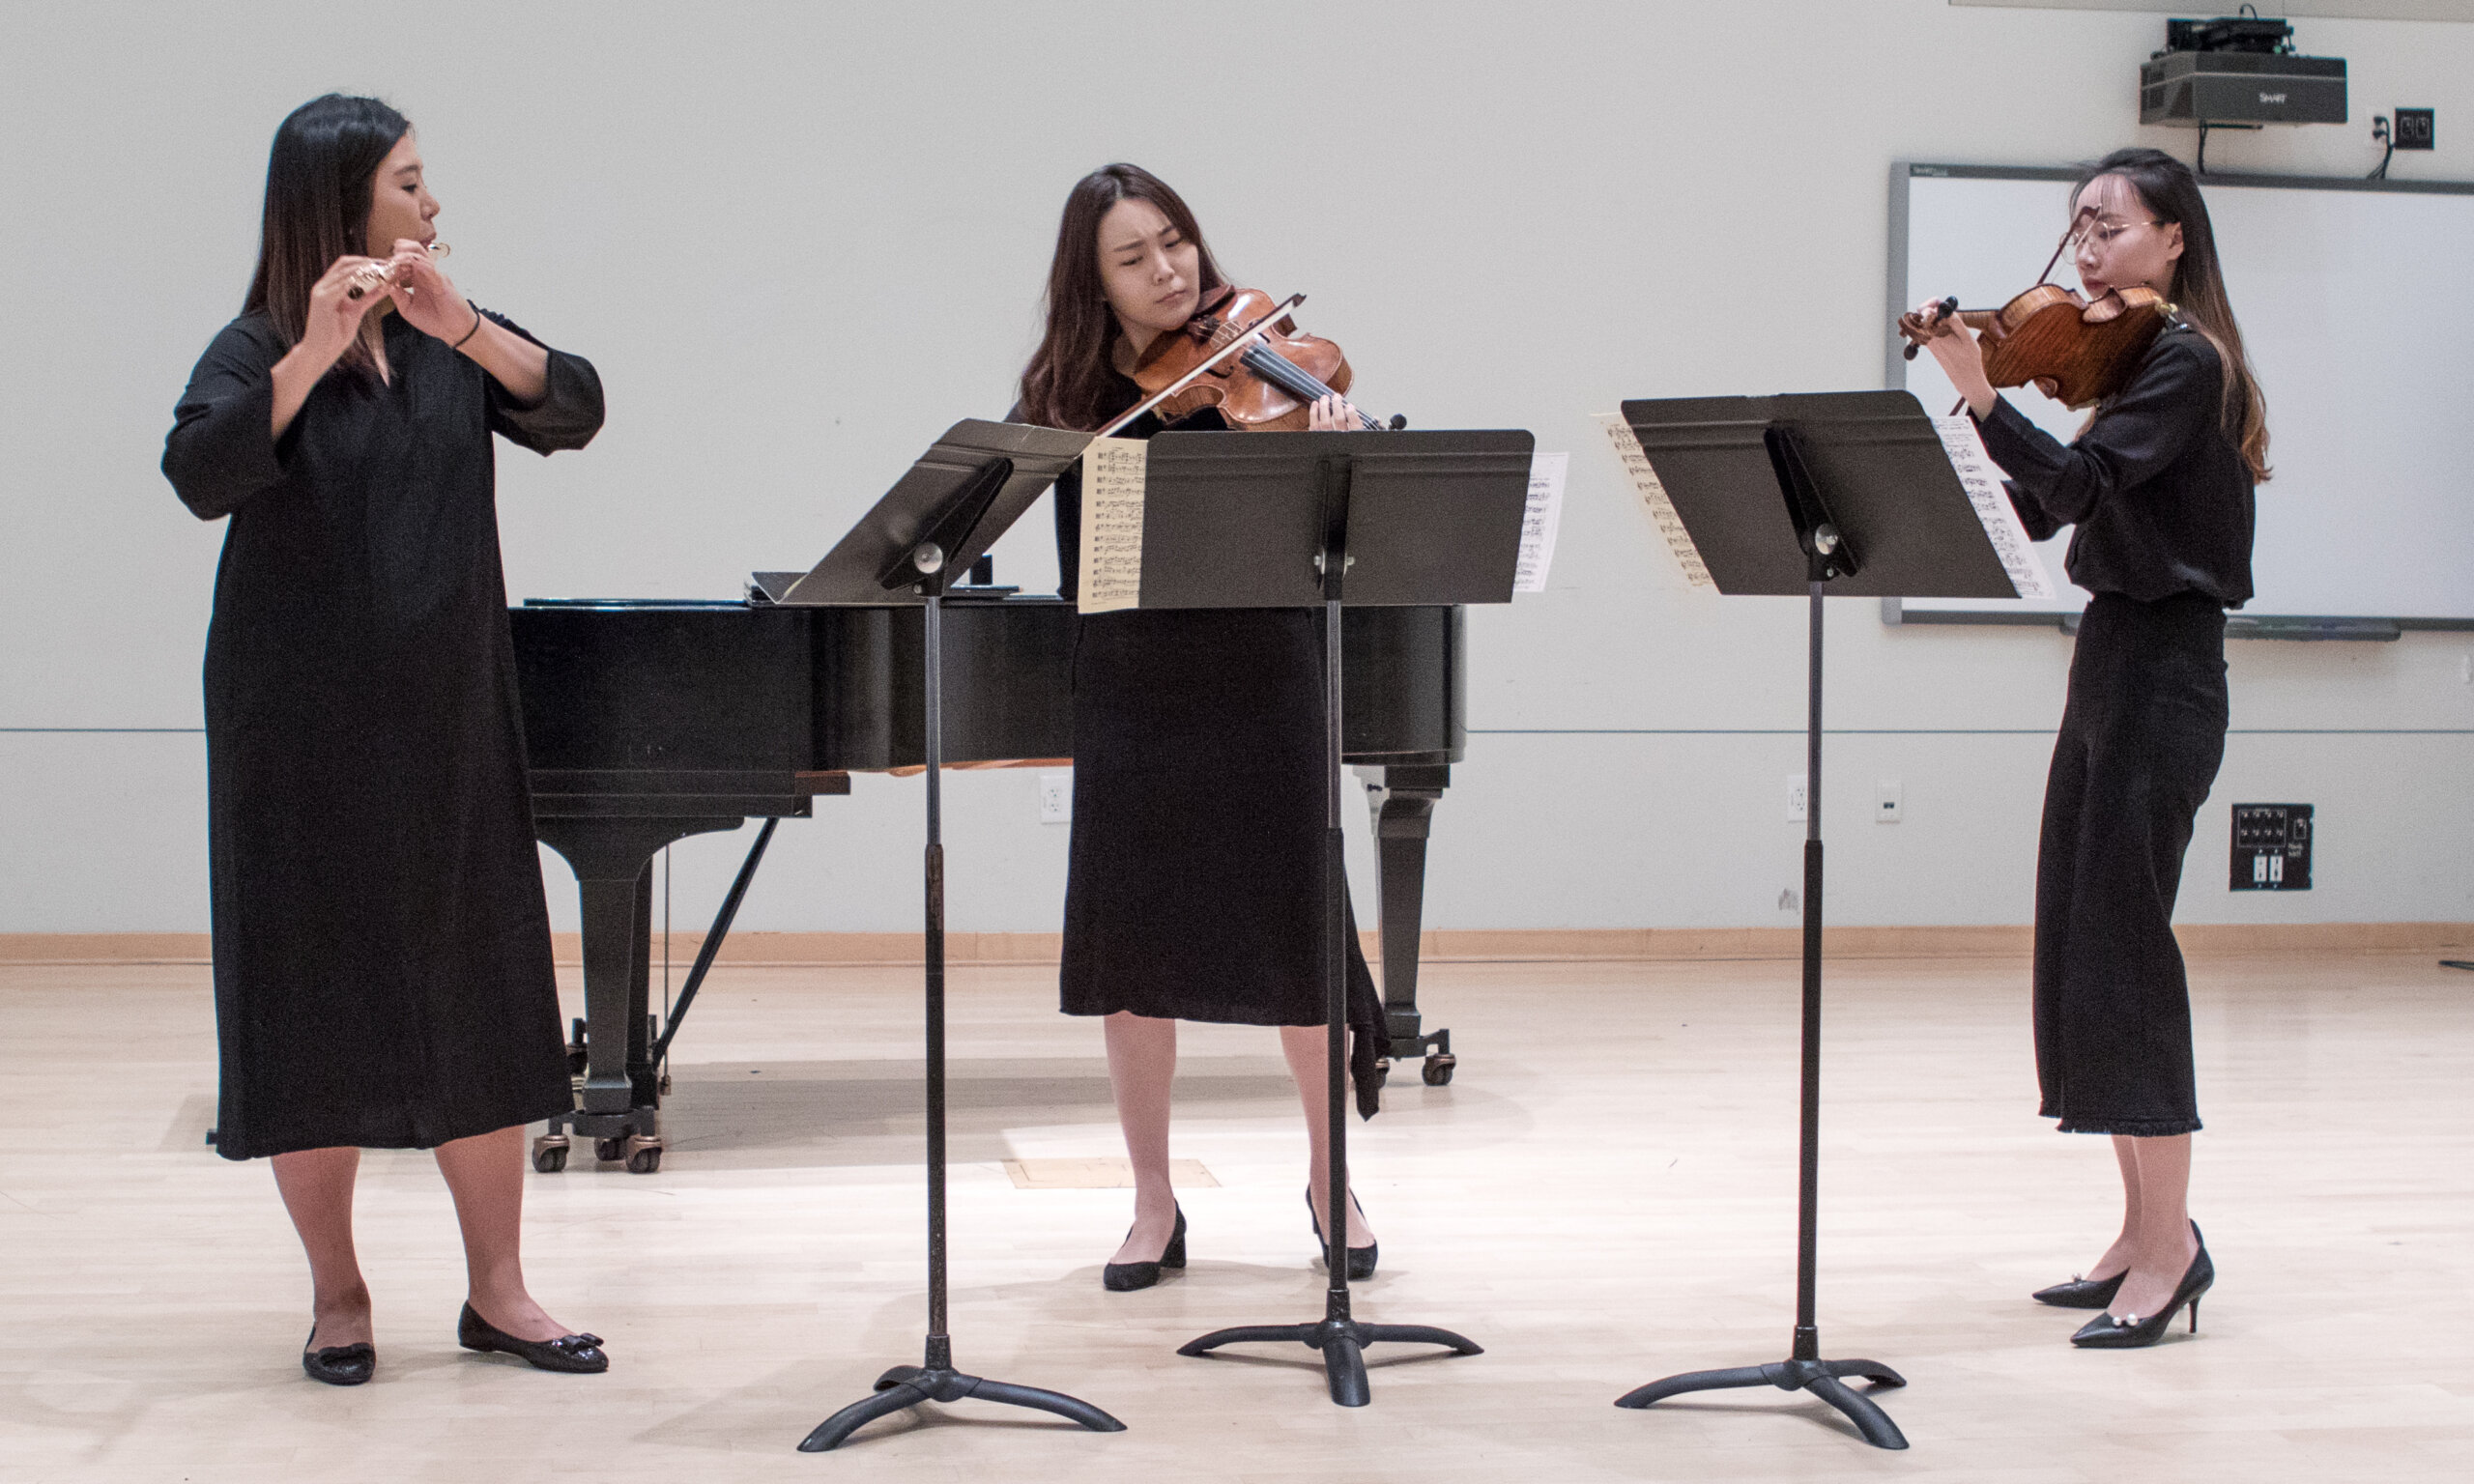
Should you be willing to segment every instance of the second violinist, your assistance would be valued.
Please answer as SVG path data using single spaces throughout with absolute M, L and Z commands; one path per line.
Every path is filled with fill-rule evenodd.
M 1178 1019 L 1276 1026 L 1303 1104 L 1309 1136 L 1311 1231 L 1331 1216 L 1317 1206 L 1328 1187 L 1318 864 L 1324 819 L 1320 615 L 1304 610 L 1114 611 L 1079 623 L 1074 667 L 1075 795 L 1061 974 L 1063 1012 L 1103 1017 L 1112 1091 L 1136 1181 L 1134 1223 L 1103 1275 L 1108 1290 L 1143 1289 L 1185 1261 L 1186 1230 L 1169 1184 L 1169 1112 Z M 1086 175 L 1068 195 L 1049 278 L 1047 332 L 1022 375 L 1015 419 L 1064 429 L 1098 430 L 1144 400 L 1134 376 L 1145 354 L 1226 298 L 1226 284 L 1186 202 L 1150 172 L 1119 162 Z M 1347 929 L 1350 1019 L 1361 1110 L 1368 1108 L 1383 1038 L 1381 1009 L 1351 921 Z M 1081 489 L 1078 469 L 1054 489 L 1061 591 L 1075 592 Z M 1373 1235 L 1353 1197 L 1344 1218 L 1352 1277 L 1370 1275 L 1377 1258 Z M 1307 404 L 1309 430 L 1337 432 L 1367 425 L 1351 404 L 1335 394 Z M 1118 431 L 1122 438 L 1229 424 L 1207 406 L 1166 425 L 1150 413 Z
M 2072 1336 L 2082 1348 L 2151 1346 L 2186 1304 L 2196 1329 L 2198 1304 L 2216 1273 L 2187 1208 L 2192 1133 L 2199 1129 L 2187 979 L 2171 922 L 2184 856 L 2223 756 L 2229 714 L 2224 613 L 2251 598 L 2255 485 L 2267 477 L 2264 410 L 2227 295 L 2207 209 L 2191 169 L 2152 148 L 2109 155 L 2085 175 L 2073 196 L 2075 263 L 2089 301 L 2137 289 L 2174 304 L 2179 322 L 2156 334 L 2121 388 L 2103 398 L 2075 441 L 2065 445 L 2037 428 L 1994 389 L 1976 335 L 1959 328 L 1924 340 L 1978 424 L 2029 534 L 2040 541 L 2072 525 L 2067 572 L 2091 597 L 2081 619 L 2044 802 L 2036 884 L 2032 1011 L 2042 1109 L 2063 1131 L 2111 1134 L 2125 1191 L 2122 1229 L 2086 1274 L 2032 1296 L 2053 1306 L 2105 1310 Z

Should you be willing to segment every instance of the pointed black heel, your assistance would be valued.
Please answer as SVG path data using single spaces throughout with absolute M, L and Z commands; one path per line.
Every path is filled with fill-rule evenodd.
M 1165 1269 L 1184 1269 L 1187 1265 L 1186 1238 L 1188 1225 L 1181 1210 L 1178 1206 L 1172 1235 L 1157 1261 L 1104 1265 L 1103 1287 L 1109 1292 L 1127 1292 L 1146 1289 L 1158 1283 Z
M 457 1327 L 458 1344 L 469 1351 L 511 1354 L 540 1370 L 575 1374 L 596 1374 L 607 1371 L 610 1362 L 599 1336 L 587 1333 L 566 1334 L 548 1341 L 526 1341 L 501 1330 L 482 1318 L 468 1301 L 461 1310 Z
M 2126 1271 L 2104 1279 L 2087 1279 L 2075 1274 L 2072 1280 L 2036 1291 L 2029 1296 L 2035 1301 L 2052 1306 L 2078 1309 L 2108 1309 L 2126 1275 Z M 2203 1248 L 2203 1236 L 2194 1220 L 2191 1224 L 2195 1241 Z
M 1379 1241 L 1366 1246 L 1347 1248 L 1347 1272 L 1351 1281 L 1361 1281 L 1369 1277 L 1376 1271 L 1379 1256 Z M 1316 1240 L 1318 1256 L 1328 1248 L 1310 1188 L 1306 1195 L 1312 1230 Z M 1363 1215 L 1363 1209 L 1351 1191 L 1351 1203 Z
M 305 1374 L 312 1379 L 332 1385 L 347 1386 L 364 1384 L 374 1377 L 375 1361 L 374 1347 L 366 1341 L 313 1350 L 306 1347 L 315 1340 L 315 1324 L 302 1355 L 302 1364 Z
M 2168 1303 L 2159 1313 L 2143 1318 L 2135 1314 L 2116 1318 L 2108 1312 L 2091 1320 L 2071 1337 L 2075 1347 L 2098 1349 L 2143 1348 L 2155 1345 L 2165 1334 L 2177 1311 L 2187 1304 L 2190 1310 L 2190 1332 L 2196 1334 L 2200 1300 L 2216 1279 L 2212 1260 L 2202 1242 Z

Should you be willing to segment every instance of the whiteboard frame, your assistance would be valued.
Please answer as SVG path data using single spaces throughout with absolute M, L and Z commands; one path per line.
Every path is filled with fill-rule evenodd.
M 1886 290 L 1884 324 L 1892 324 L 1912 306 L 1908 282 L 1910 182 L 1916 177 L 2073 183 L 2083 173 L 2074 167 L 1973 165 L 1900 160 L 1890 165 Z M 2373 615 L 2318 615 L 2236 613 L 2228 616 L 2228 637 L 2309 639 L 2386 640 L 2407 630 L 2474 631 L 2474 618 L 2401 618 Z M 2411 194 L 2474 195 L 2474 183 L 2211 172 L 2201 179 L 2207 186 L 2244 186 Z M 2076 631 L 2079 613 L 1941 609 L 1909 611 L 1898 598 L 1882 599 L 1883 622 L 1892 625 L 1946 624 L 2035 626 Z M 1884 388 L 1901 389 L 1906 385 L 1903 341 L 1893 333 L 1884 337 Z

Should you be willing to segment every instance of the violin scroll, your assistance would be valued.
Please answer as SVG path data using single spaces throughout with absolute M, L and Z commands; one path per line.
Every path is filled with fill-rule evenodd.
M 1929 319 L 1917 312 L 1912 311 L 1901 316 L 1896 327 L 1909 342 L 1902 351 L 1903 359 L 1913 360 L 1926 340 L 1950 333 L 1946 321 L 1960 313 L 1958 300 L 1954 296 L 1945 298 L 1931 307 L 1934 313 Z

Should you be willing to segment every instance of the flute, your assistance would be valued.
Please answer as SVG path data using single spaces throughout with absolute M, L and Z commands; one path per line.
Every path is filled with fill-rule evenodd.
M 389 281 L 388 263 L 374 263 L 358 270 L 349 282 L 346 293 L 348 299 L 359 300 L 372 290 L 387 286 Z M 452 251 L 446 243 L 440 241 L 428 243 L 425 250 L 434 258 L 446 258 Z

